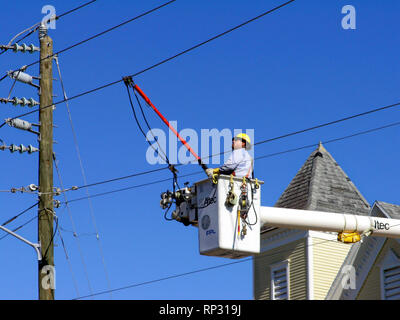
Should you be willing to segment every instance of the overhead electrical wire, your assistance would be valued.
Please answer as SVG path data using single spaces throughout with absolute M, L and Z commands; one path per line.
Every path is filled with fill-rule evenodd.
M 45 58 L 44 59 L 47 59 L 53 56 L 58 55 L 71 49 L 83 44 L 87 42 L 103 35 L 109 32 L 125 25 L 136 20 L 156 11 L 178 0 L 171 0 L 163 4 L 145 12 L 128 20 L 94 35 L 88 38 L 78 42 L 65 48 L 54 53 Z M 33 66 L 34 65 L 40 63 L 43 59 L 41 59 L 33 62 L 27 65 L 27 67 Z
M 80 255 L 81 261 L 83 268 L 85 277 L 87 281 L 89 292 L 93 293 L 92 288 L 92 287 L 88 273 L 88 272 L 85 260 L 80 241 L 80 239 L 75 237 L 76 244 Z M 76 232 L 76 227 L 69 205 L 68 207 L 68 202 L 67 197 L 65 192 L 62 192 L 63 194 L 66 205 L 67 210 L 73 230 Z M 54 154 L 53 155 L 53 159 L 58 177 L 59 182 L 62 187 L 63 185 L 63 182 L 57 160 Z M 64 189 L 63 187 L 61 188 Z
M 117 288 L 111 290 L 111 292 L 115 292 L 133 288 L 141 286 L 153 284 L 155 283 L 187 276 L 203 272 L 205 272 L 238 264 L 251 261 L 262 259 L 284 253 L 293 251 L 293 248 L 286 249 L 277 251 L 270 254 L 262 254 L 248 258 L 244 258 L 240 260 L 235 261 L 221 264 L 209 267 L 207 267 L 173 275 L 157 279 L 132 284 Z M 339 241 L 331 239 L 324 239 L 318 242 L 314 242 L 311 244 L 302 244 L 296 247 L 298 249 L 302 249 L 323 244 L 329 242 L 333 242 L 337 243 Z M 100 295 L 106 294 L 110 292 L 110 290 L 103 291 L 88 295 L 79 297 L 71 300 L 79 300 Z
M 12 230 L 14 232 L 18 231 L 20 229 L 36 219 L 38 217 L 37 215 L 35 216 L 24 223 L 18 227 Z M 7 233 L 2 237 L 1 236 L 0 240 L 2 240 L 11 234 Z
M 59 77 L 62 91 L 63 91 L 63 95 L 66 100 L 66 106 L 68 114 L 68 117 L 73 135 L 73 139 L 78 159 L 84 183 L 87 184 L 87 180 L 82 158 L 74 125 L 73 124 L 71 112 L 69 106 L 65 88 L 59 63 L 58 55 L 56 55 L 55 58 L 56 63 Z M 104 254 L 100 238 L 99 230 L 98 229 L 93 206 L 88 188 L 86 186 L 86 197 L 88 201 L 89 205 L 89 209 L 92 223 L 96 233 L 96 237 L 99 250 L 108 286 L 111 288 L 111 284 L 109 276 L 106 265 L 105 260 Z M 112 296 L 109 297 L 112 298 Z
M 324 145 L 352 138 L 358 136 L 378 131 L 392 127 L 399 126 L 400 122 L 396 122 L 390 124 L 366 130 L 358 132 L 348 135 L 332 139 L 321 141 Z M 92 198 L 106 195 L 123 191 L 144 187 L 164 182 L 170 181 L 171 177 L 166 179 L 162 179 L 146 183 L 136 185 L 114 190 L 96 194 L 92 194 Z M 256 157 L 254 160 L 259 160 L 276 156 L 284 154 L 311 148 L 320 145 L 317 143 L 306 145 L 300 147 L 288 149 L 283 151 L 268 154 Z M 189 174 L 181 175 L 180 178 L 186 177 L 199 174 L 204 173 L 203 171 L 197 171 Z M 76 198 L 68 201 L 69 203 L 79 201 L 86 199 L 85 196 L 81 198 Z M 109 180 L 107 181 L 116 181 L 124 179 L 125 177 L 115 179 Z M 99 182 L 93 185 L 103 184 L 107 182 Z M 212 155 L 211 157 L 216 155 Z M 126 176 L 127 177 L 131 176 Z
M 29 31 L 31 31 L 21 38 L 20 38 L 15 42 L 17 43 L 23 40 L 30 35 L 36 31 L 41 23 L 42 22 L 38 22 L 31 27 L 21 32 L 14 37 L 13 37 L 9 43 L 10 46 L 12 42 L 13 42 L 15 38 L 24 33 Z M 76 11 L 89 5 L 97 1 L 98 0 L 93 0 L 88 2 L 87 2 L 77 7 L 65 12 L 61 14 L 56 16 L 55 18 L 49 20 L 57 20 L 62 17 Z M 1 53 L 0 51 L 0 55 L 6 52 L 9 49 L 3 49 L 3 50 Z
M 4 226 L 10 223 L 27 212 L 39 204 L 39 202 L 36 202 L 36 203 L 32 205 L 18 214 L 4 222 L 2 225 L 3 226 Z
M 289 4 L 296 0 L 291 0 L 280 5 L 257 16 L 223 32 L 202 42 L 195 45 L 172 56 L 168 58 L 162 60 L 157 63 L 143 69 L 131 75 L 132 78 L 150 70 L 174 59 L 195 49 L 208 43 L 244 26 L 248 24 Z M 120 79 L 103 85 L 68 98 L 70 100 L 72 100 L 83 96 L 106 88 L 122 82 L 125 80 Z M 62 100 L 54 103 L 51 105 L 45 106 L 40 108 L 17 116 L 17 117 L 21 117 L 37 112 L 41 109 L 52 107 L 66 101 Z M 4 122 L 0 127 L 4 126 Z M 38 63 L 38 61 L 34 63 Z

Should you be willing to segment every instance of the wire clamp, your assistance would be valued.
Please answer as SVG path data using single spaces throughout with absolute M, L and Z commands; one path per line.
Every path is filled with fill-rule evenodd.
M 124 82 L 127 87 L 131 86 L 132 87 L 134 86 L 134 82 L 132 78 L 132 76 L 126 76 L 122 78 L 124 79 L 123 80 Z

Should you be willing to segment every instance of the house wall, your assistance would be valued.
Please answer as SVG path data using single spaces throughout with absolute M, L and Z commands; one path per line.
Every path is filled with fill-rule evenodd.
M 306 244 L 307 242 L 305 238 L 302 238 L 294 241 L 264 252 L 254 257 L 253 264 L 254 298 L 257 300 L 267 300 L 271 299 L 271 278 L 270 276 L 271 270 L 270 266 L 286 260 L 289 260 L 289 300 L 305 300 L 307 297 L 307 266 Z
M 311 237 L 312 251 L 312 268 L 314 300 L 321 300 L 325 299 L 328 292 L 348 253 L 351 247 L 351 244 L 347 244 L 337 241 L 331 237 Z
M 359 300 L 381 300 L 381 270 L 380 265 L 387 253 L 391 249 L 400 257 L 400 244 L 396 240 L 392 239 L 388 239 L 385 243 L 380 252 L 371 269 L 356 299 Z

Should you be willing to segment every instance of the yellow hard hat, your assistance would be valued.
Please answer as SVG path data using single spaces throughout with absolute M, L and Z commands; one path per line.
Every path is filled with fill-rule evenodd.
M 240 133 L 235 136 L 235 139 L 241 139 L 246 141 L 246 149 L 250 149 L 251 147 L 251 140 L 249 136 L 247 134 L 243 133 Z

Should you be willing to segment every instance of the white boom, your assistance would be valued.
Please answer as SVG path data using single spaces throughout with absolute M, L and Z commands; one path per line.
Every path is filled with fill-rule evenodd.
M 357 232 L 361 234 L 366 233 L 376 236 L 380 236 L 394 238 L 400 238 L 400 220 L 358 215 L 325 212 L 304 210 L 269 207 L 260 207 L 260 213 L 261 223 L 272 226 L 296 229 L 302 229 L 332 232 Z
M 234 178 L 227 176 L 220 176 L 215 186 L 209 179 L 196 182 L 194 186 L 178 190 L 175 194 L 168 192 L 162 194 L 161 207 L 168 208 L 175 199 L 176 209 L 172 215 L 174 219 L 187 225 L 192 225 L 199 228 L 199 254 L 232 258 L 240 258 L 260 253 L 260 231 L 262 226 L 267 226 L 344 233 L 354 233 L 358 236 L 367 235 L 400 238 L 400 220 L 340 213 L 335 213 L 261 206 L 261 187 L 263 183 L 256 180 L 245 181 L 241 178 Z

